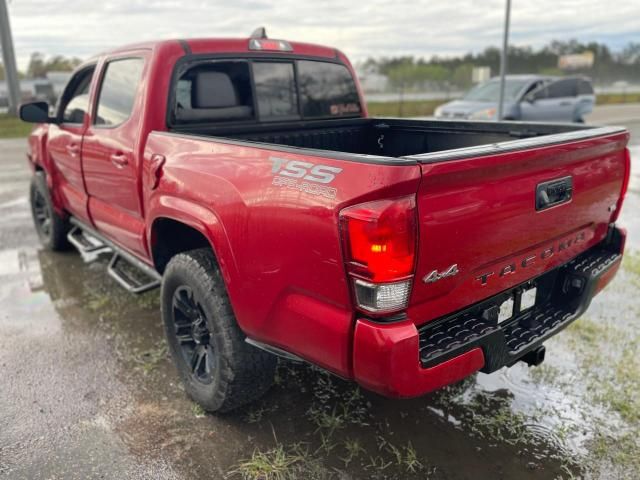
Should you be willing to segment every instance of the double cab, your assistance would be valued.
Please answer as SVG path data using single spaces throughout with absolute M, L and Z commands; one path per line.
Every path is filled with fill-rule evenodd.
M 256 399 L 271 386 L 277 356 L 308 362 L 374 391 L 391 397 L 416 397 L 481 371 L 489 373 L 522 361 L 535 366 L 545 358 L 543 342 L 575 320 L 613 277 L 621 262 L 626 232 L 616 225 L 629 179 L 628 133 L 624 128 L 562 124 L 371 118 L 352 66 L 342 52 L 330 47 L 271 39 L 260 31 L 248 38 L 170 40 L 123 47 L 91 58 L 76 70 L 54 109 L 42 102 L 21 105 L 21 119 L 37 124 L 28 139 L 28 160 L 33 172 L 30 197 L 36 229 L 44 246 L 55 251 L 73 243 L 88 260 L 110 253 L 109 275 L 134 294 L 160 286 L 162 316 L 171 353 L 188 394 L 209 411 L 228 411 Z

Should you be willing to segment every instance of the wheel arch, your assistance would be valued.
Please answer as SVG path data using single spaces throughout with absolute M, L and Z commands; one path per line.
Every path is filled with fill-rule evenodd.
M 216 250 L 204 232 L 196 226 L 174 218 L 161 216 L 154 219 L 150 232 L 150 242 L 149 249 L 154 266 L 159 273 L 163 273 L 170 259 L 177 254 L 190 250 L 201 248 L 210 248 L 216 257 Z
M 148 224 L 147 238 L 149 255 L 157 271 L 162 274 L 170 258 L 179 253 L 193 249 L 207 247 L 211 249 L 218 264 L 223 277 L 228 288 L 232 278 L 237 278 L 237 266 L 225 231 L 217 215 L 207 208 L 182 199 L 166 197 L 156 203 L 149 216 L 152 220 Z

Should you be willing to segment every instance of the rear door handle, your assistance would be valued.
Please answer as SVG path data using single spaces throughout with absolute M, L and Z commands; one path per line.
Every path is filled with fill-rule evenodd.
M 75 144 L 68 144 L 66 147 L 67 152 L 72 156 L 76 156 L 80 151 L 80 149 L 79 145 Z
M 568 101 L 563 101 L 565 102 L 560 102 L 559 105 L 562 106 L 568 106 L 572 105 L 572 102 Z
M 110 157 L 112 163 L 118 168 L 123 168 L 128 164 L 128 160 L 126 155 L 122 152 L 118 152 L 113 154 Z

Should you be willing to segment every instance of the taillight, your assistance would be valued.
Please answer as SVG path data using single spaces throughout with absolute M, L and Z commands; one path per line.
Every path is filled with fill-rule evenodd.
M 627 192 L 629 184 L 631 171 L 631 159 L 630 150 L 626 147 L 624 153 L 625 157 L 624 161 L 625 175 L 623 179 L 623 182 L 620 196 L 617 203 L 615 212 L 612 216 L 611 221 L 612 223 L 616 221 L 619 217 L 623 202 Z
M 347 270 L 352 280 L 357 305 L 362 310 L 372 313 L 390 313 L 407 307 L 415 266 L 415 254 L 417 233 L 416 220 L 416 207 L 414 195 L 397 199 L 368 202 L 344 209 L 340 213 L 340 220 L 344 244 Z

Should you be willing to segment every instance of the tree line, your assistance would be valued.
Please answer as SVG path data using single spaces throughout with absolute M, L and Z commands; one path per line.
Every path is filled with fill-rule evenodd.
M 557 66 L 559 56 L 590 51 L 594 53 L 595 60 L 592 68 L 576 70 L 572 72 L 589 76 L 596 84 L 609 84 L 619 80 L 640 83 L 640 42 L 630 42 L 620 51 L 614 52 L 605 44 L 595 42 L 581 43 L 576 40 L 562 41 L 555 40 L 547 45 L 537 49 L 527 46 L 510 46 L 508 53 L 508 70 L 510 74 L 531 73 L 557 75 L 564 74 Z M 500 58 L 500 49 L 496 47 L 488 47 L 480 53 L 470 53 L 454 57 L 442 57 L 435 55 L 428 59 L 420 57 L 407 56 L 370 58 L 358 66 L 360 70 L 377 72 L 387 76 L 392 87 L 407 89 L 418 88 L 427 85 L 443 88 L 457 87 L 464 88 L 470 87 L 473 67 L 486 66 L 490 67 L 492 76 L 499 72 Z M 20 77 L 42 78 L 50 71 L 71 71 L 81 63 L 81 58 L 58 55 L 48 57 L 41 53 L 35 51 L 31 56 L 26 72 L 20 72 Z M 3 66 L 0 62 L 0 81 L 5 78 Z
M 596 42 L 581 43 L 576 40 L 562 41 L 555 40 L 537 50 L 529 46 L 510 46 L 508 50 L 508 74 L 535 74 L 562 75 L 566 73 L 558 68 L 558 59 L 560 55 L 585 53 L 589 51 L 594 53 L 594 63 L 592 67 L 573 70 L 570 74 L 582 74 L 588 76 L 597 84 L 608 84 L 618 81 L 624 81 L 640 83 L 640 43 L 631 42 L 618 52 L 613 52 L 607 45 Z M 452 87 L 467 88 L 471 86 L 473 68 L 483 66 L 490 67 L 492 76 L 497 75 L 499 71 L 501 50 L 496 47 L 488 47 L 481 52 L 446 58 L 435 55 L 428 59 L 411 56 L 369 58 L 359 66 L 359 70 L 379 73 L 387 76 L 391 87 L 398 89 L 409 89 L 423 87 L 427 85 L 446 88 Z
M 71 71 L 81 64 L 82 60 L 76 57 L 66 57 L 62 55 L 56 55 L 47 57 L 43 54 L 35 51 L 31 56 L 26 72 L 19 72 L 19 78 L 44 78 L 49 71 Z M 4 65 L 0 62 L 0 80 L 5 80 L 5 72 Z

